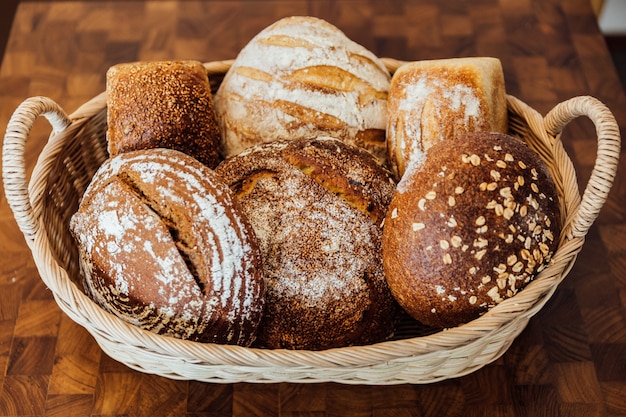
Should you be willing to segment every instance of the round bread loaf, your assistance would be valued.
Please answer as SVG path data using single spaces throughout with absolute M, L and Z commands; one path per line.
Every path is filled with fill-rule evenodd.
M 239 53 L 225 77 L 215 96 L 216 110 L 222 134 L 222 145 L 226 157 L 233 156 L 249 146 L 278 140 L 322 136 L 332 136 L 353 145 L 363 147 L 376 155 L 381 163 L 386 160 L 385 132 L 387 95 L 391 76 L 383 63 L 370 51 L 346 37 L 338 28 L 319 18 L 295 16 L 282 19 L 257 34 Z
M 517 293 L 547 265 L 558 245 L 561 226 L 560 208 L 556 188 L 545 163 L 522 141 L 504 134 L 482 132 L 469 134 L 436 144 L 431 147 L 421 168 L 406 175 L 398 185 L 385 220 L 383 242 L 383 259 L 388 282 L 397 300 L 411 316 L 426 325 L 443 328 L 452 327 L 473 320 L 493 306 Z
M 258 237 L 264 261 L 264 274 L 266 286 L 266 308 L 257 339 L 262 347 L 315 350 L 376 342 L 391 336 L 400 309 L 389 290 L 385 279 L 381 256 L 382 221 L 395 187 L 389 172 L 381 167 L 368 152 L 332 138 L 281 141 L 255 146 L 221 163 L 216 170 L 235 192 Z
M 468 57 L 418 61 L 405 64 L 394 73 L 389 92 L 387 128 L 387 141 L 390 168 L 399 179 L 410 168 L 418 168 L 425 158 L 427 149 L 442 140 L 475 131 L 486 131 L 506 133 L 508 124 L 504 76 L 500 60 L 492 57 Z
M 254 233 L 231 190 L 208 168 L 193 158 L 178 151 L 167 149 L 151 149 L 140 151 L 129 151 L 106 161 L 96 173 L 71 221 L 71 231 L 77 242 L 88 291 L 95 302 L 123 320 L 156 333 L 194 341 L 248 345 L 254 340 L 264 303 L 261 257 Z
M 107 137 L 109 155 L 114 156 L 126 151 L 164 147 L 175 149 L 192 156 L 212 169 L 220 162 L 220 134 L 213 105 L 213 100 L 207 72 L 202 63 L 195 61 L 157 61 L 155 62 L 138 62 L 118 64 L 109 68 L 106 75 L 107 107 Z

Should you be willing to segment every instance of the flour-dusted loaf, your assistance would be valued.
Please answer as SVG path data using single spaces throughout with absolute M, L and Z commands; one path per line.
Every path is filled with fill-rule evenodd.
M 557 192 L 547 167 L 536 153 L 520 140 L 504 134 L 482 132 L 468 134 L 432 145 L 421 168 L 406 174 L 398 186 L 385 220 L 383 243 L 384 264 L 389 284 L 400 305 L 417 320 L 432 327 L 452 327 L 473 320 L 496 304 L 515 295 L 547 265 L 558 245 L 561 227 L 561 219 Z
M 213 100 L 207 72 L 202 63 L 195 61 L 148 61 L 117 64 L 108 69 L 106 76 L 107 106 L 107 128 L 108 150 L 112 157 L 126 151 L 160 147 L 176 149 L 194 157 L 209 167 L 214 168 L 220 161 L 220 134 L 213 105 Z
M 391 76 L 383 63 L 370 51 L 351 40 L 335 26 L 319 18 L 295 16 L 279 20 L 256 35 L 240 52 L 225 77 L 215 97 L 217 113 L 222 133 L 225 156 L 233 156 L 249 146 L 277 140 L 314 137 L 319 135 L 336 137 L 350 144 L 363 147 L 376 155 L 382 163 L 386 158 L 385 133 L 387 95 Z
M 128 322 L 155 333 L 196 341 L 248 345 L 254 340 L 264 303 L 264 294 L 260 253 L 254 233 L 231 190 L 208 168 L 190 156 L 171 149 L 151 149 L 123 153 L 105 162 L 95 175 L 71 221 L 71 231 L 78 244 L 87 287 L 92 298 L 106 310 Z
M 490 57 L 469 57 L 419 61 L 406 63 L 394 73 L 389 92 L 387 130 L 386 129 L 390 168 L 399 179 L 412 163 L 415 169 L 422 163 L 429 148 L 436 143 L 468 132 L 477 131 L 507 132 L 507 111 L 505 85 L 502 67 L 499 59 Z
M 332 138 L 319 138 L 272 142 L 252 147 L 219 165 L 216 171 L 236 193 L 258 237 L 264 261 L 264 274 L 266 285 L 266 308 L 257 339 L 263 347 L 315 350 L 381 341 L 391 335 L 400 309 L 389 290 L 385 279 L 381 255 L 382 221 L 395 188 L 390 172 L 382 168 L 370 153 Z

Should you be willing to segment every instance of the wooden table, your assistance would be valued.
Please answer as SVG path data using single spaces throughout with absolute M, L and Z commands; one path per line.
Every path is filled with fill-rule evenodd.
M 336 384 L 214 384 L 174 380 L 135 372 L 107 357 L 87 332 L 63 314 L 40 279 L 28 249 L 2 193 L 0 207 L 0 415 L 60 415 L 241 416 L 245 415 L 302 416 L 425 416 L 429 415 L 550 416 L 626 416 L 626 186 L 623 157 L 614 187 L 572 271 L 553 296 L 501 359 L 470 375 L 429 385 L 351 386 Z M 329 21 L 378 55 L 410 60 L 479 55 L 499 57 L 503 63 L 508 91 L 543 114 L 559 102 L 577 95 L 594 95 L 612 110 L 622 128 L 626 125 L 626 99 L 588 0 L 485 0 L 439 2 L 434 0 L 378 1 L 331 0 L 210 1 L 100 2 L 27 1 L 19 4 L 0 72 L 0 124 L 3 130 L 12 112 L 27 96 L 49 95 L 69 113 L 104 89 L 105 71 L 115 63 L 134 60 L 187 58 L 208 61 L 233 58 L 252 36 L 271 23 L 287 15 L 316 15 Z M 592 124 L 579 119 L 565 129 L 565 145 L 575 165 L 581 184 L 585 184 L 594 162 L 596 145 Z M 31 169 L 51 129 L 44 120 L 36 123 L 27 147 L 27 163 Z

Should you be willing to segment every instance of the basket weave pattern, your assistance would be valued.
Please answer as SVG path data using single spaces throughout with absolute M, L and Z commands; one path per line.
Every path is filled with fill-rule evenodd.
M 69 219 L 77 209 L 81 197 L 96 170 L 108 156 L 106 149 L 106 97 L 103 93 L 90 100 L 69 116 L 53 101 L 44 97 L 29 98 L 16 110 L 8 125 L 3 146 L 3 176 L 7 200 L 30 249 L 42 279 L 52 292 L 60 308 L 73 320 L 88 330 L 108 355 L 134 369 L 171 378 L 212 382 L 322 382 L 331 381 L 350 384 L 430 383 L 471 373 L 499 358 L 548 300 L 572 267 L 583 245 L 585 236 L 603 205 L 614 179 L 620 150 L 619 128 L 611 112 L 594 97 L 577 97 L 557 105 L 544 117 L 515 97 L 507 96 L 510 134 L 521 138 L 540 154 L 549 167 L 556 182 L 564 220 L 564 233 L 551 263 L 522 291 L 468 324 L 429 335 L 410 321 L 400 330 L 396 340 L 371 345 L 340 348 L 323 351 L 300 351 L 259 349 L 190 342 L 158 335 L 139 329 L 103 311 L 84 293 L 81 282 L 77 249 L 68 229 Z M 598 143 L 596 162 L 584 193 L 580 195 L 574 168 L 561 143 L 561 132 L 570 121 L 581 116 L 588 117 L 595 124 Z M 30 180 L 26 176 L 24 157 L 25 144 L 34 122 L 40 115 L 46 117 L 52 125 L 53 131 L 38 160 Z M 205 64 L 215 90 L 233 61 L 220 61 Z M 392 73 L 403 63 L 392 59 L 382 59 Z

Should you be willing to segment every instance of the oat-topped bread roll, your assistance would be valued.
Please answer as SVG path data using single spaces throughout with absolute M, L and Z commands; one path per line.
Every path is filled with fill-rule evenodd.
M 405 175 L 394 196 L 385 220 L 383 243 L 384 264 L 389 285 L 400 304 L 418 321 L 434 327 L 452 327 L 473 320 L 493 306 L 517 293 L 547 265 L 558 245 L 561 223 L 557 192 L 547 167 L 536 153 L 520 140 L 503 134 L 481 132 L 468 134 L 432 145 L 422 167 Z
M 258 341 L 263 347 L 315 350 L 381 341 L 391 335 L 400 309 L 391 294 L 385 280 L 381 256 L 381 224 L 395 187 L 389 172 L 381 167 L 370 153 L 332 138 L 319 138 L 275 142 L 250 148 L 235 157 L 225 160 L 216 170 L 236 193 L 258 237 L 263 255 L 266 287 L 266 308 L 259 332 Z
M 469 132 L 478 131 L 507 132 L 507 113 L 504 77 L 501 62 L 497 58 L 485 57 L 472 57 L 410 62 L 400 67 L 394 74 L 389 91 L 387 128 L 387 141 L 391 170 L 400 178 L 412 163 L 417 168 L 424 160 L 428 149 L 437 142 Z
M 107 127 L 108 150 L 112 157 L 126 151 L 161 147 L 175 149 L 194 157 L 209 167 L 214 168 L 220 161 L 220 134 L 216 119 L 207 71 L 201 63 L 196 61 L 159 61 L 155 62 L 139 62 L 118 64 L 109 68 L 106 75 L 107 107 Z
M 289 17 L 278 21 L 257 34 L 239 53 L 216 94 L 215 101 L 222 134 L 225 156 L 232 156 L 253 145 L 277 140 L 314 137 L 319 135 L 336 137 L 350 144 L 363 147 L 375 154 L 382 163 L 386 158 L 385 131 L 387 96 L 391 76 L 381 61 L 371 52 L 348 38 L 338 28 L 323 20 L 312 17 Z
M 140 151 L 130 151 L 108 160 L 96 173 L 71 221 L 71 231 L 78 244 L 87 286 L 94 301 L 108 311 L 126 321 L 156 333 L 196 341 L 248 345 L 254 340 L 263 307 L 263 284 L 260 252 L 252 229 L 230 189 L 208 168 L 193 158 L 178 151 L 167 149 L 152 149 Z

